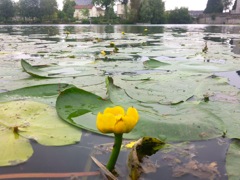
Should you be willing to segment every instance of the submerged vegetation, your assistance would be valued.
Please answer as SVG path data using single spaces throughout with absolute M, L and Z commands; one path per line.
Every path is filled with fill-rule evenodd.
M 152 162 L 152 168 L 148 169 L 144 166 L 145 158 L 159 151 L 173 168 L 174 177 L 189 174 L 200 178 L 219 177 L 224 176 L 218 168 L 218 164 L 213 161 L 198 162 L 195 156 L 196 150 L 186 142 L 199 141 L 209 142 L 213 139 L 218 139 L 219 145 L 227 144 L 229 148 L 226 152 L 226 168 L 229 179 L 233 179 L 240 176 L 238 169 L 240 160 L 239 151 L 240 86 L 236 87 L 230 84 L 227 78 L 222 77 L 224 73 L 231 72 L 237 75 L 240 55 L 233 52 L 228 40 L 234 33 L 225 34 L 217 30 L 218 33 L 209 33 L 208 28 L 217 28 L 205 26 L 201 27 L 173 26 L 135 26 L 131 27 L 138 33 L 132 33 L 128 26 L 119 28 L 117 32 L 113 33 L 112 26 L 97 26 L 103 28 L 105 32 L 94 31 L 88 27 L 78 27 L 74 30 L 68 27 L 53 35 L 54 27 L 45 27 L 48 33 L 29 33 L 29 26 L 19 30 L 17 26 L 10 35 L 6 32 L 0 34 L 2 41 L 0 56 L 1 68 L 0 107 L 0 152 L 4 152 L 0 159 L 0 166 L 16 165 L 25 162 L 32 156 L 33 152 L 29 139 L 48 146 L 57 146 L 71 144 L 81 140 L 81 133 L 91 132 L 100 138 L 102 134 L 111 137 L 115 134 L 118 140 L 124 139 L 121 151 L 129 151 L 125 149 L 126 140 L 140 140 L 135 142 L 130 154 L 128 165 L 132 168 L 130 176 L 137 177 L 149 172 L 157 172 L 158 166 Z M 184 162 L 174 156 L 173 152 L 185 157 Z M 111 163 L 107 167 L 111 172 L 115 165 Z M 104 148 L 101 142 L 95 143 L 94 148 L 98 145 Z M 185 142 L 176 145 L 172 145 L 173 142 Z M 239 34 L 235 33 L 234 38 L 240 38 Z M 15 151 L 8 151 L 10 146 Z M 112 143 L 109 148 L 105 152 L 112 149 Z M 220 35 L 221 41 L 216 40 Z M 26 29 L 28 34 L 24 34 Z

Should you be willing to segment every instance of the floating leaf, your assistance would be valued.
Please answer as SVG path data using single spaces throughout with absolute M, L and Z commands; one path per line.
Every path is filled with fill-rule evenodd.
M 92 68 L 88 67 L 89 68 L 83 67 L 78 67 L 72 66 L 74 67 L 68 67 L 64 68 L 59 66 L 48 67 L 44 69 L 45 68 L 41 68 L 38 66 L 33 66 L 24 60 L 21 60 L 21 64 L 24 71 L 31 75 L 35 77 L 46 78 L 54 78 L 65 77 L 69 77 L 74 76 L 72 77 L 81 76 L 86 76 L 93 75 L 97 73 L 93 67 Z
M 240 175 L 239 166 L 240 168 L 240 141 L 237 139 L 232 141 L 228 150 L 226 160 L 226 167 L 228 175 L 229 180 L 235 180 L 239 179 Z
M 154 68 L 158 68 L 158 67 L 170 65 L 169 63 L 162 62 L 154 59 L 150 59 L 148 60 L 143 63 L 145 68 L 151 69 Z
M 26 161 L 32 156 L 33 152 L 31 145 L 27 139 L 14 132 L 13 133 L 13 128 L 10 128 L 10 129 L 2 125 L 2 120 L 1 118 L 0 127 L 0 143 L 1 141 L 0 150 L 0 166 L 4 166 L 15 165 L 22 163 Z
M 106 107 L 113 105 L 109 100 L 102 99 L 101 97 L 87 91 L 74 87 L 62 92 L 58 97 L 56 103 L 56 108 L 59 116 L 64 120 L 76 126 L 89 130 L 96 132 L 98 132 L 97 128 L 96 127 L 96 114 Z M 91 114 L 92 111 L 95 115 Z
M 24 99 L 34 99 L 35 101 L 39 101 L 50 104 L 54 105 L 56 100 L 56 96 L 62 91 L 65 89 L 72 87 L 72 85 L 60 83 L 58 84 L 46 84 L 34 86 L 27 87 L 14 90 L 2 93 L 0 93 L 0 102 L 5 101 L 15 100 Z
M 26 139 L 34 139 L 39 143 L 43 145 L 52 146 L 56 146 L 73 144 L 79 141 L 81 136 L 81 131 L 74 128 L 63 122 L 57 115 L 55 109 L 48 105 L 32 101 L 14 101 L 10 102 L 0 103 L 0 138 L 1 142 L 0 151 L 1 152 L 0 165 L 1 166 L 13 165 L 21 163 L 27 160 L 32 155 L 33 151 L 31 147 L 30 142 Z
M 166 138 L 170 141 L 195 140 L 208 139 L 221 136 L 224 130 L 223 126 L 223 122 L 219 120 L 216 116 L 207 110 L 201 109 L 199 103 L 186 103 L 176 106 L 172 106 L 156 104 L 144 104 L 132 99 L 126 94 L 124 90 L 114 85 L 112 78 L 107 78 L 107 86 L 109 99 L 104 99 L 89 92 L 74 87 L 63 91 L 59 96 L 56 103 L 57 112 L 61 118 L 68 122 L 84 129 L 99 133 L 96 127 L 96 116 L 98 112 L 102 112 L 106 107 L 111 106 L 120 105 L 124 107 L 135 106 L 138 110 L 140 115 L 140 119 L 137 125 L 130 133 L 124 134 L 124 138 L 137 139 L 147 135 L 157 138 Z

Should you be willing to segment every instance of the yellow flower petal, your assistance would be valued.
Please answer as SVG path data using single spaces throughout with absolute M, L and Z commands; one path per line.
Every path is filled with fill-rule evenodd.
M 110 113 L 116 116 L 122 115 L 123 116 L 125 114 L 124 109 L 120 106 L 116 106 L 112 108 L 106 108 L 104 111 L 104 115 L 106 113 Z
M 114 129 L 114 133 L 117 134 L 122 134 L 126 132 L 127 131 L 126 127 L 127 128 L 125 123 L 123 122 L 125 121 L 119 120 L 115 125 Z
M 126 148 L 131 148 L 135 145 L 137 141 L 133 141 L 125 145 Z
M 116 123 L 116 119 L 115 116 L 109 113 L 104 114 L 100 113 L 98 113 L 97 118 L 96 124 L 99 131 L 103 133 L 113 133 L 114 127 Z
M 137 122 L 139 118 L 139 116 L 138 111 L 133 107 L 129 107 L 127 111 L 127 116 L 132 116 Z
M 127 133 L 129 132 L 134 128 L 138 121 L 139 117 L 138 113 L 136 109 L 132 107 L 128 108 L 126 115 L 124 109 L 120 106 L 116 106 L 114 107 L 110 107 L 105 109 L 103 113 L 98 113 L 97 118 L 96 124 L 99 131 L 103 133 L 113 133 L 118 134 Z
M 106 54 L 106 52 L 105 51 L 101 51 L 101 53 L 104 57 Z

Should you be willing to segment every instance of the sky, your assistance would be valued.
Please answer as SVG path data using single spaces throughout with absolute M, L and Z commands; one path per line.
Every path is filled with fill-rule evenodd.
M 172 10 L 176 8 L 176 7 L 180 8 L 181 7 L 186 7 L 190 10 L 204 10 L 206 6 L 207 2 L 207 0 L 162 0 L 165 1 L 165 9 L 168 10 Z M 57 1 L 59 5 L 59 9 L 62 9 L 62 4 L 63 0 L 57 0 Z M 17 1 L 19 0 L 14 0 Z
M 168 10 L 172 10 L 176 8 L 174 7 L 178 7 L 178 8 L 182 7 L 186 7 L 190 10 L 204 10 L 206 8 L 207 0 L 164 0 L 165 2 L 165 9 Z
M 168 10 L 172 10 L 176 8 L 174 7 L 179 7 L 177 8 L 184 7 L 188 7 L 189 10 L 204 10 L 206 6 L 207 2 L 207 0 L 162 0 L 165 1 L 165 9 Z M 58 4 L 62 5 L 63 0 L 57 0 Z M 61 5 L 60 7 L 61 10 Z

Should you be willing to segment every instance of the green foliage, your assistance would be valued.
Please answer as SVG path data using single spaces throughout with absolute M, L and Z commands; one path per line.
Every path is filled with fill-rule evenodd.
M 187 8 L 176 8 L 176 9 L 169 12 L 167 16 L 168 20 L 167 22 L 171 24 L 188 24 L 192 22 L 192 20 L 191 16 L 190 16 Z
M 224 11 L 230 10 L 231 5 L 233 4 L 233 0 L 222 0 Z
M 135 1 L 131 2 L 130 20 L 131 20 L 134 22 L 148 23 L 157 24 L 161 24 L 165 22 L 165 5 L 163 1 L 161 0 L 144 0 L 142 1 Z
M 81 11 L 82 15 L 86 17 L 86 18 L 89 17 L 89 9 L 82 9 Z
M 112 19 L 116 18 L 116 13 L 115 15 L 113 7 L 114 5 L 114 0 L 94 0 L 91 2 L 95 5 L 100 5 L 100 6 L 105 8 L 105 16 L 107 23 L 112 23 L 111 20 Z
M 40 3 L 40 18 L 47 17 L 48 19 L 52 17 L 53 17 L 53 16 L 57 11 L 57 4 L 56 0 L 41 0 Z
M 32 19 L 40 17 L 40 13 L 39 4 L 38 0 L 20 0 L 19 2 L 20 14 L 24 19 L 26 18 L 30 18 Z
M 60 21 L 63 21 L 64 20 L 66 16 L 64 12 L 59 10 L 58 9 L 57 16 Z
M 130 10 L 129 21 L 136 22 L 138 22 L 139 18 L 139 10 L 141 5 L 141 1 L 137 0 L 131 0 L 131 2 L 130 6 L 131 6 Z
M 141 3 L 139 15 L 140 22 L 146 23 L 150 23 L 152 16 L 150 4 L 149 0 L 143 0 L 143 2 Z
M 211 13 L 222 13 L 224 8 L 223 3 L 223 1 L 221 0 L 208 0 L 207 5 L 204 11 L 204 13 L 208 14 Z
M 63 5 L 63 11 L 67 19 L 68 18 L 69 20 L 73 20 L 73 17 L 75 9 L 74 8 L 76 4 L 75 1 L 69 0 L 64 0 Z
M 152 13 L 151 23 L 154 24 L 161 24 L 165 22 L 165 3 L 161 0 L 150 0 L 151 11 Z
M 93 0 L 92 3 L 96 5 L 99 5 L 106 8 L 107 10 L 110 6 L 113 7 L 114 1 L 115 0 Z
M 14 16 L 14 8 L 12 0 L 1 0 L 0 3 L 0 18 L 4 18 L 2 19 L 7 20 L 10 18 Z

